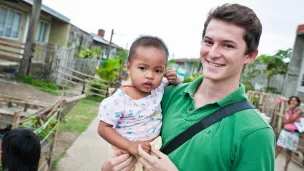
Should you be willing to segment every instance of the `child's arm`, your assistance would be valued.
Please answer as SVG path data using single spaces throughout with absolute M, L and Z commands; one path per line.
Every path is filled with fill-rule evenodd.
M 165 74 L 165 76 L 170 84 L 173 85 L 177 85 L 181 83 L 182 82 L 179 78 L 177 74 L 174 70 L 168 70 Z
M 151 151 L 151 147 L 149 143 L 147 142 L 142 141 L 138 141 L 132 142 L 127 139 L 119 134 L 114 130 L 112 125 L 109 124 L 102 121 L 99 122 L 98 131 L 99 135 L 109 143 L 120 149 L 128 152 L 134 155 L 138 155 L 138 146 L 140 143 L 142 147 L 146 152 L 150 152 Z

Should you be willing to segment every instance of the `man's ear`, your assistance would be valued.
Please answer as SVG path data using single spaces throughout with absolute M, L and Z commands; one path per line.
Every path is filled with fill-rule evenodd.
M 129 61 L 127 61 L 126 64 L 126 69 L 128 74 L 130 74 L 131 70 L 130 72 L 131 65 Z
M 248 64 L 252 62 L 257 56 L 258 54 L 258 50 L 256 50 L 250 54 L 246 55 L 245 58 L 244 64 Z

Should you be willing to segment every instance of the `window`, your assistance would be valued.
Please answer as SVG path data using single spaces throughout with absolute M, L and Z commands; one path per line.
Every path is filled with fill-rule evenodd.
M 2 7 L 0 7 L 0 36 L 5 37 L 17 39 L 19 36 L 20 25 L 21 19 L 21 14 L 6 8 Z
M 40 21 L 38 29 L 37 40 L 39 42 L 44 42 L 46 41 L 46 37 L 48 29 L 48 23 L 43 21 Z

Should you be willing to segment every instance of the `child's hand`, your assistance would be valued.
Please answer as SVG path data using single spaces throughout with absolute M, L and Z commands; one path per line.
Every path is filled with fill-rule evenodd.
M 173 70 L 168 70 L 165 74 L 165 76 L 169 82 L 170 84 L 175 85 L 182 83 L 181 82 L 178 78 L 176 72 Z
M 137 156 L 139 155 L 138 150 L 138 145 L 141 144 L 141 146 L 145 152 L 146 151 L 148 153 L 152 152 L 151 151 L 151 146 L 148 142 L 140 141 L 136 141 L 134 142 L 130 142 L 130 146 L 129 144 L 127 151 L 132 154 Z

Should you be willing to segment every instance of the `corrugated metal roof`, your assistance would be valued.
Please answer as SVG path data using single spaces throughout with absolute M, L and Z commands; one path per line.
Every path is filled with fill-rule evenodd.
M 104 38 L 93 33 L 90 34 L 93 36 L 93 40 L 94 40 L 106 45 L 109 45 L 109 41 L 105 40 Z M 121 48 L 121 47 L 112 42 L 111 41 L 111 46 L 117 48 Z
M 70 23 L 70 19 L 62 14 L 61 14 L 58 12 L 42 4 L 41 9 L 42 10 L 54 16 L 54 17 L 58 17 L 57 18 L 68 23 Z M 22 0 L 25 2 L 31 5 L 33 5 L 33 0 Z

